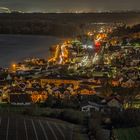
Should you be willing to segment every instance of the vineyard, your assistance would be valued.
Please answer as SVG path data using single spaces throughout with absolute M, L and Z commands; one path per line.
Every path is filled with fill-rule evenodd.
M 123 128 L 119 129 L 115 129 L 114 134 L 115 132 L 116 140 L 140 140 L 140 127 L 135 127 L 133 128 L 124 128 L 126 129 Z

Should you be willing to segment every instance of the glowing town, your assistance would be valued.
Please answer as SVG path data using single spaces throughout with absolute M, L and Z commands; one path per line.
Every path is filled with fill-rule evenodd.
M 139 88 L 139 76 L 140 78 L 139 65 L 140 61 L 139 56 L 140 51 L 139 49 L 139 45 L 134 45 L 127 41 L 125 45 L 122 45 L 122 38 L 110 38 L 109 36 L 113 29 L 111 28 L 105 28 L 101 27 L 98 31 L 89 32 L 85 35 L 79 36 L 74 39 L 67 39 L 59 44 L 50 48 L 51 53 L 51 57 L 47 60 L 38 58 L 27 59 L 17 64 L 13 64 L 9 69 L 1 69 L 1 83 L 0 87 L 1 97 L 1 102 L 7 102 L 16 105 L 22 104 L 42 103 L 46 102 L 50 95 L 55 97 L 63 99 L 67 98 L 70 100 L 75 96 L 83 96 L 82 99 L 89 98 L 96 95 L 107 100 L 107 98 L 120 98 L 116 101 L 119 101 L 118 107 L 129 107 L 129 102 L 125 99 L 125 95 L 121 98 L 120 91 L 113 93 L 113 91 L 109 92 L 105 90 L 110 90 L 108 86 L 110 86 L 115 89 L 119 87 L 124 88 Z M 134 102 L 133 106 L 139 109 L 140 104 L 135 104 Z M 125 100 L 123 103 L 119 100 Z

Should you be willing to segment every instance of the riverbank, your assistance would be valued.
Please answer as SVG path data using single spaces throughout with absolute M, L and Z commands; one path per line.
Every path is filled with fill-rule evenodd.
M 17 63 L 24 60 L 24 59 L 34 57 L 48 58 L 50 54 L 49 49 L 52 45 L 58 44 L 61 40 L 60 38 L 49 36 L 25 35 L 0 35 L 0 58 L 1 56 L 0 62 L 0 66 L 3 67 L 8 67 L 13 63 Z

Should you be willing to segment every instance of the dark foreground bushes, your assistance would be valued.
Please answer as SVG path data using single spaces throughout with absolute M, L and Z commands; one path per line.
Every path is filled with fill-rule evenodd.
M 140 110 L 138 109 L 129 109 L 121 112 L 117 112 L 117 111 L 112 113 L 110 116 L 110 117 L 112 121 L 112 125 L 115 127 L 129 127 L 140 126 Z
M 87 118 L 86 114 L 80 111 L 79 111 L 72 109 L 59 109 L 45 108 L 41 109 L 43 108 L 37 108 L 39 109 L 35 109 L 31 111 L 31 109 L 26 110 L 22 113 L 25 115 L 39 116 L 46 117 L 54 118 L 59 119 L 72 123 L 77 124 L 82 124 L 80 125 L 86 124 Z

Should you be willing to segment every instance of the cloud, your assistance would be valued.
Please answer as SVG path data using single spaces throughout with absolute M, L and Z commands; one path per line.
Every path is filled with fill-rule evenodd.
M 0 7 L 0 10 L 2 10 L 9 13 L 11 12 L 9 8 L 5 7 Z
M 26 12 L 27 11 L 54 11 L 54 12 L 58 9 L 62 11 L 70 10 L 74 9 L 73 10 L 77 9 L 78 10 L 98 10 L 129 10 L 140 9 L 139 4 L 140 6 L 140 1 L 138 0 L 1 0 L 0 2 L 0 6 L 5 7 L 7 7 L 11 9 L 17 10 L 21 10 Z

